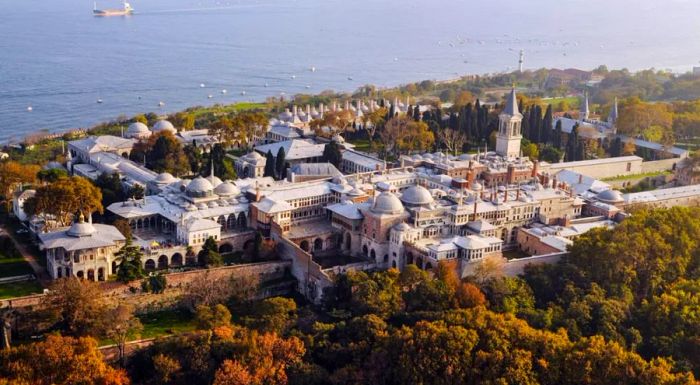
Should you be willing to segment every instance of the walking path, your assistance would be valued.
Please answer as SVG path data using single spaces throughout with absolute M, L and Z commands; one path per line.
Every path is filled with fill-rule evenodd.
M 15 235 L 5 227 L 0 227 L 0 234 L 6 234 L 13 242 L 18 251 L 22 254 L 23 258 L 27 261 L 33 270 L 38 280 L 43 287 L 48 287 L 50 281 L 50 277 L 47 271 L 39 262 L 38 257 L 32 254 L 29 250 L 23 243 L 18 241 Z

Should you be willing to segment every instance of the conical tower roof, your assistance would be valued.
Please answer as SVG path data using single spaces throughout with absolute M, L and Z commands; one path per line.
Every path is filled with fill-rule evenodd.
M 506 105 L 503 111 L 503 113 L 513 116 L 521 116 L 520 112 L 519 111 L 515 88 L 513 87 L 506 101 Z

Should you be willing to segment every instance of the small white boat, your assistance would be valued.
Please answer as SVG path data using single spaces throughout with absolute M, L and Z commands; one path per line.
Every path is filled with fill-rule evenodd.
M 213 98 L 213 95 L 209 94 L 208 97 L 209 99 Z
M 33 107 L 32 106 L 28 106 L 27 108 L 28 109 L 26 110 L 31 112 L 33 109 Z
M 221 90 L 222 95 L 223 94 L 226 94 L 228 92 L 226 91 L 228 90 L 225 89 Z
M 204 88 L 205 86 L 204 82 L 203 84 L 202 82 L 200 85 L 200 88 Z
M 310 85 L 306 85 L 305 87 L 306 89 L 310 89 L 312 87 Z
M 291 78 L 292 79 L 296 79 L 296 75 L 292 75 Z
M 166 104 L 164 102 L 160 101 L 158 104 L 159 107 L 162 107 Z
M 103 103 L 103 100 L 98 98 L 97 101 L 98 105 L 99 104 Z
M 310 69 L 311 72 L 316 72 L 316 67 L 312 66 Z
M 350 81 L 351 81 L 354 79 L 351 77 L 346 78 Z
M 240 95 L 246 95 L 246 91 L 242 91 L 241 90 Z
M 270 84 L 266 83 L 264 85 L 265 88 L 269 87 L 269 85 Z

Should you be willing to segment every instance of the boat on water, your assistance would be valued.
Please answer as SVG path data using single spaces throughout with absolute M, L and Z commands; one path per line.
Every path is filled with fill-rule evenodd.
M 133 14 L 134 10 L 128 2 L 124 1 L 122 9 L 97 9 L 96 1 L 94 4 L 93 13 L 95 16 L 124 16 Z

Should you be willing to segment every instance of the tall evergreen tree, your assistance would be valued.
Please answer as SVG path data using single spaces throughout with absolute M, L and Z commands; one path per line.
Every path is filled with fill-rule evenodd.
M 340 168 L 340 164 L 342 160 L 342 155 L 340 151 L 340 148 L 337 142 L 333 141 L 325 145 L 322 157 L 327 162 L 333 164 L 336 168 Z
M 140 247 L 132 244 L 131 238 L 127 238 L 126 243 L 115 255 L 116 259 L 120 262 L 116 271 L 117 279 L 121 282 L 129 282 L 144 277 L 145 273 L 142 262 L 143 254 Z
M 569 161 L 581 160 L 577 158 L 580 153 L 578 134 L 578 123 L 572 129 L 571 133 L 568 136 L 566 147 L 566 160 Z
M 553 118 L 553 113 L 551 103 L 547 107 L 544 118 L 542 123 L 541 136 L 541 143 L 550 143 L 552 134 Z
M 282 180 L 282 179 L 286 178 L 286 161 L 285 157 L 286 157 L 285 151 L 283 147 L 280 147 L 277 154 L 276 159 L 275 171 L 278 179 Z
M 562 124 L 561 120 L 558 120 L 555 127 L 552 140 L 553 145 L 558 149 L 561 149 L 562 141 Z
M 264 176 L 267 177 L 275 177 L 275 163 L 274 158 L 270 150 L 269 149 L 266 155 L 266 161 L 264 169 Z

